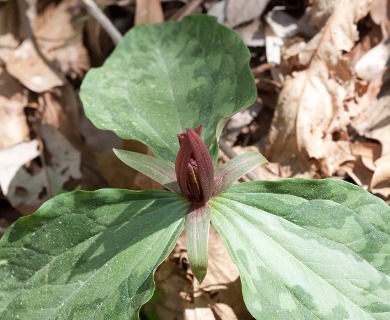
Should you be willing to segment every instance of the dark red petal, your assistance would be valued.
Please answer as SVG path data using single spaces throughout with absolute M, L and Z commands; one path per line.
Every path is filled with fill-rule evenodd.
M 177 135 L 179 141 L 179 145 L 181 146 L 184 140 L 185 140 L 187 136 L 187 132 L 182 132 Z M 201 124 L 197 126 L 194 130 L 199 135 L 200 135 L 203 129 L 203 125 Z
M 203 124 L 200 124 L 193 130 L 200 136 L 203 129 Z
M 198 168 L 198 174 L 197 178 L 203 193 L 204 202 L 206 202 L 210 199 L 213 185 L 214 175 L 214 170 L 211 156 L 208 149 L 203 141 L 197 132 L 191 129 L 187 129 L 187 137 L 195 160 Z
M 177 179 L 181 192 L 185 196 L 187 196 L 187 189 L 188 177 L 187 172 L 188 168 L 188 164 L 191 158 L 191 152 L 192 154 L 191 146 L 184 132 L 182 141 L 179 136 L 179 143 L 181 140 L 180 147 L 176 158 L 175 165 L 175 170 Z

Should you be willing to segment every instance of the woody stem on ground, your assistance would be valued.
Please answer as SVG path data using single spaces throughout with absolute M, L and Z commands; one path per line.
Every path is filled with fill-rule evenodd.
M 90 14 L 99 22 L 102 27 L 108 34 L 111 38 L 114 44 L 116 45 L 123 39 L 122 35 L 114 25 L 102 11 L 98 6 L 93 0 L 81 0 L 84 5 L 89 14 Z

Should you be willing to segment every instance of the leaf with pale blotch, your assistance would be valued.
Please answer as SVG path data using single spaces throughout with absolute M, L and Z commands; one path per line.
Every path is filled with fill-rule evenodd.
M 132 28 L 101 68 L 90 70 L 83 81 L 80 94 L 87 116 L 98 128 L 113 131 L 122 138 L 139 140 L 149 147 L 157 157 L 174 162 L 179 146 L 176 135 L 188 128 L 193 128 L 202 123 L 204 126 L 203 137 L 209 149 L 220 133 L 227 117 L 251 105 L 256 97 L 256 87 L 249 66 L 250 53 L 238 35 L 233 31 L 217 23 L 215 18 L 198 15 L 184 18 L 181 22 L 170 22 L 158 25 L 142 25 Z M 213 158 L 218 152 L 218 148 L 212 148 Z
M 53 319 L 138 319 L 138 310 L 152 296 L 154 288 L 153 275 L 157 267 L 171 251 L 184 227 L 184 216 L 188 209 L 188 204 L 178 195 L 165 191 L 148 191 L 140 192 L 110 189 L 104 189 L 96 192 L 78 191 L 61 195 L 47 202 L 34 214 L 18 220 L 4 235 L 0 242 L 0 319 L 24 319 L 28 320 Z
M 225 242 L 233 259 L 240 271 L 245 302 L 252 314 L 258 319 L 319 319 L 323 320 L 346 319 L 368 319 L 385 320 L 390 318 L 390 209 L 387 204 L 360 188 L 344 182 L 333 180 L 318 180 L 291 179 L 275 182 L 256 181 L 233 186 L 209 203 L 212 211 L 211 220 Z

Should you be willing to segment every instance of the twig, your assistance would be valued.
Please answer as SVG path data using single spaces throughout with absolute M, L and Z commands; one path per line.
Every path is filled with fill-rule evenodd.
M 202 4 L 204 0 L 193 0 L 189 2 L 183 7 L 170 17 L 169 20 L 181 20 L 186 16 L 191 14 L 194 13 L 197 8 Z
M 83 3 L 87 10 L 99 23 L 108 34 L 111 38 L 114 44 L 116 45 L 121 41 L 123 37 L 116 27 L 113 24 L 101 10 L 93 0 L 82 0 Z
M 227 157 L 231 159 L 236 157 L 237 155 L 235 151 L 229 146 L 227 144 L 224 140 L 220 139 L 219 144 L 220 149 L 225 153 Z M 253 172 L 249 172 L 245 175 L 251 180 L 258 180 L 260 179 L 257 174 L 256 174 Z

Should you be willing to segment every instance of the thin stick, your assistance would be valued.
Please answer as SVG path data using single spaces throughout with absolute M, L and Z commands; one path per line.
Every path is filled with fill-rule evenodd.
M 96 4 L 93 0 L 82 0 L 82 1 L 88 12 L 90 14 L 94 17 L 108 34 L 111 38 L 114 44 L 117 45 L 122 39 L 123 38 L 121 34 L 118 30 Z
M 186 16 L 191 14 L 195 12 L 198 7 L 202 4 L 204 0 L 192 0 L 189 2 L 183 7 L 170 17 L 169 20 L 176 20 L 180 21 L 181 20 Z

